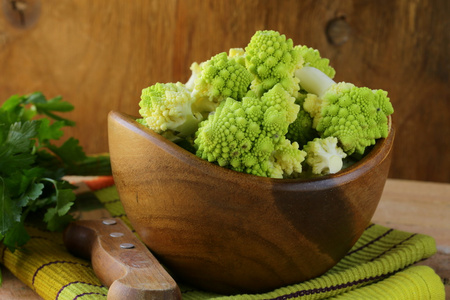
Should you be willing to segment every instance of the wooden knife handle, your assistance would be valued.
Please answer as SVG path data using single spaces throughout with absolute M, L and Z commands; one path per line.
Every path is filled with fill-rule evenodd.
M 64 233 L 64 243 L 67 249 L 73 254 L 91 260 L 95 274 L 105 286 L 109 287 L 108 299 L 125 299 L 129 300 L 138 299 L 181 299 L 181 293 L 176 283 L 143 243 L 139 240 L 121 220 L 116 218 L 101 220 L 83 220 L 72 222 L 66 229 Z

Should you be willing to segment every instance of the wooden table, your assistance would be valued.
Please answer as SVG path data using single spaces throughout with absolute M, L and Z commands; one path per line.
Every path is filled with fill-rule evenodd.
M 450 184 L 413 181 L 393 179 L 388 179 L 379 205 L 373 218 L 373 222 L 382 225 L 405 231 L 426 234 L 435 238 L 437 246 L 437 252 L 434 256 L 418 264 L 431 266 L 441 277 L 445 284 L 446 292 L 446 299 L 450 299 Z M 0 290 L 0 299 L 27 299 L 32 300 L 37 299 L 41 299 L 37 294 L 17 279 L 7 270 L 2 265 L 3 284 Z

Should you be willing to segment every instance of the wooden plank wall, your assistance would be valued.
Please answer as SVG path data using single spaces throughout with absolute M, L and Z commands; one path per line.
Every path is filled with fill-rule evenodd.
M 261 29 L 275 29 L 293 39 L 296 44 L 304 44 L 319 49 L 324 57 L 328 57 L 337 71 L 336 80 L 352 82 L 357 85 L 387 90 L 395 107 L 396 145 L 390 177 L 419 180 L 450 182 L 450 105 L 449 72 L 450 12 L 448 0 L 299 0 L 285 1 L 253 0 L 132 0 L 2 0 L 0 6 L 0 101 L 7 99 L 10 95 L 41 91 L 49 97 L 60 95 L 75 105 L 75 110 L 67 116 L 77 122 L 77 126 L 66 132 L 79 139 L 88 153 L 108 152 L 106 122 L 107 113 L 113 109 L 136 115 L 141 89 L 157 82 L 186 81 L 190 74 L 189 66 L 194 61 L 203 61 L 218 53 L 233 47 L 245 47 L 254 32 Z

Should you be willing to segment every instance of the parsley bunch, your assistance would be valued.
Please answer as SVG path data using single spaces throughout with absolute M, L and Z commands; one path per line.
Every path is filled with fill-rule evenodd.
M 52 142 L 64 136 L 63 127 L 68 126 L 75 126 L 74 122 L 55 114 L 57 112 L 67 112 L 73 110 L 74 106 L 58 97 L 47 100 L 42 93 L 37 92 L 29 95 L 21 96 L 15 95 L 6 100 L 0 108 L 0 241 L 12 251 L 26 243 L 30 239 L 25 226 L 25 222 L 34 219 L 44 223 L 48 230 L 55 231 L 62 229 L 73 219 L 69 213 L 75 199 L 74 186 L 63 180 L 64 175 L 111 175 L 109 156 L 87 156 L 84 152 L 77 139 L 71 137 L 59 146 Z

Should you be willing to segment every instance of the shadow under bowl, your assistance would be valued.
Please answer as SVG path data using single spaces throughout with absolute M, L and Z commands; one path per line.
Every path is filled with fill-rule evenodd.
M 122 204 L 131 223 L 143 241 L 160 261 L 173 273 L 175 280 L 188 283 L 205 290 L 226 294 L 245 293 L 258 293 L 301 282 L 321 275 L 339 262 L 357 241 L 369 224 L 379 202 L 388 175 L 395 132 L 391 125 L 388 138 L 378 140 L 375 146 L 362 160 L 338 173 L 311 179 L 272 179 L 232 171 L 199 158 L 138 123 L 130 116 L 113 110 L 108 117 L 109 148 L 114 179 Z

